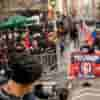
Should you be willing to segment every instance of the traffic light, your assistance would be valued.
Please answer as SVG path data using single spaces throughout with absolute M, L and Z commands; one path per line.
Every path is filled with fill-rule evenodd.
M 56 0 L 50 0 L 50 5 L 54 8 L 56 5 Z

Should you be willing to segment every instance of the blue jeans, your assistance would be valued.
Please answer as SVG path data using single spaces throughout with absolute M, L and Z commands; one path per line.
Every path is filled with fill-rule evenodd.
M 26 95 L 23 97 L 23 100 L 36 100 L 36 99 L 33 93 L 30 93 Z

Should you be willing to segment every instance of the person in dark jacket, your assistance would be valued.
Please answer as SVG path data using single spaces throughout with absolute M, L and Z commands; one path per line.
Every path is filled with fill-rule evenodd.
M 34 95 L 33 93 L 32 95 L 33 90 L 33 86 L 36 81 L 41 77 L 42 70 L 42 66 L 34 59 L 32 59 L 33 57 L 21 52 L 22 53 L 13 53 L 11 61 L 9 61 L 9 64 L 8 64 L 10 68 L 13 71 L 11 71 L 12 73 L 10 79 L 9 78 L 8 83 L 3 85 L 0 90 L 0 100 L 35 100 Z

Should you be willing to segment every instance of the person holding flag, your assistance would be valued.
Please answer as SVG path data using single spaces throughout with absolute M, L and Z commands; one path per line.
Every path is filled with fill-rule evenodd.
M 90 50 L 91 52 L 91 48 L 93 52 L 94 50 L 96 54 L 100 54 L 100 50 L 98 44 L 96 42 L 97 37 L 97 33 L 94 28 L 96 27 L 92 28 L 94 27 L 89 28 L 86 24 L 87 23 L 83 22 L 81 23 L 80 32 L 80 37 L 84 38 L 83 39 L 83 43 L 85 43 L 85 46 L 88 46 L 90 48 L 89 52 Z M 84 48 L 83 44 L 82 46 L 82 48 Z
M 96 37 L 96 33 L 92 28 L 92 30 L 87 26 L 85 22 L 82 22 L 80 26 L 80 37 L 81 37 L 83 42 L 87 42 L 88 45 L 91 46 L 94 44 Z

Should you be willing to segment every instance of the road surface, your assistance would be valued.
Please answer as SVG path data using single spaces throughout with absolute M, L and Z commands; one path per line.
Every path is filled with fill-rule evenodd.
M 82 84 L 88 81 L 78 81 L 78 80 L 75 82 L 74 83 L 73 89 L 69 91 L 71 92 L 70 93 L 68 99 L 69 100 L 100 100 L 100 79 L 97 79 L 93 80 L 89 80 L 89 83 L 91 83 L 91 86 L 89 87 L 83 87 Z

